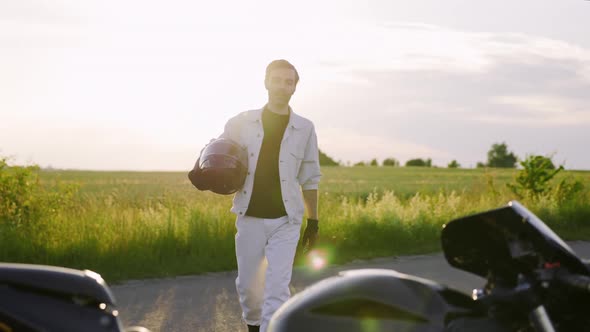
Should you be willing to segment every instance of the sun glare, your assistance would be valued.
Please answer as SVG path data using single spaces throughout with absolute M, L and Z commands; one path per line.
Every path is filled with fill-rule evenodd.
M 321 250 L 313 250 L 309 252 L 308 257 L 308 266 L 312 269 L 317 271 L 323 269 L 327 264 L 327 255 L 325 251 Z

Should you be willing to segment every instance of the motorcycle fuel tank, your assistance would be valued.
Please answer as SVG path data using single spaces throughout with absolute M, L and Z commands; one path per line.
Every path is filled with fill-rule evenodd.
M 400 273 L 393 270 L 377 269 L 360 269 L 341 272 L 338 276 L 332 277 L 319 282 L 292 297 L 272 316 L 268 332 L 279 332 L 303 331 L 307 332 L 322 331 L 417 331 L 442 331 L 447 321 L 461 315 L 477 315 L 480 311 L 478 305 L 469 296 L 430 280 Z
M 84 271 L 50 266 L 19 264 L 0 264 L 0 331 L 58 331 L 62 332 L 77 331 L 122 331 L 122 326 L 118 318 L 118 313 L 114 306 L 114 299 L 110 291 L 100 275 L 88 270 Z

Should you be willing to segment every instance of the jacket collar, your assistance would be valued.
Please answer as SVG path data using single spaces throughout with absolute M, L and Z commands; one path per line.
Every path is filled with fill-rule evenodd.
M 306 123 L 303 118 L 295 113 L 289 105 L 290 114 L 289 119 L 289 120 L 287 127 L 292 127 L 296 129 L 298 129 L 303 128 L 306 124 Z M 248 112 L 248 119 L 253 122 L 261 122 L 262 112 L 264 108 L 265 107 Z

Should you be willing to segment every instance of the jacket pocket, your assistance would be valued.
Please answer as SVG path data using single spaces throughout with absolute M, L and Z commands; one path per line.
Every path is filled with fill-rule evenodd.
M 289 154 L 291 159 L 289 163 L 290 173 L 294 179 L 298 176 L 298 175 L 300 167 L 304 157 L 303 154 L 300 155 L 295 152 L 289 150 Z

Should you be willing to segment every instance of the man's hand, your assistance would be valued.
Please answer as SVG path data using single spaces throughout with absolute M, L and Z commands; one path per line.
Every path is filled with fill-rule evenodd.
M 312 250 L 315 245 L 318 235 L 319 228 L 317 219 L 307 219 L 307 225 L 303 235 L 302 242 L 302 247 L 304 252 L 308 252 Z

